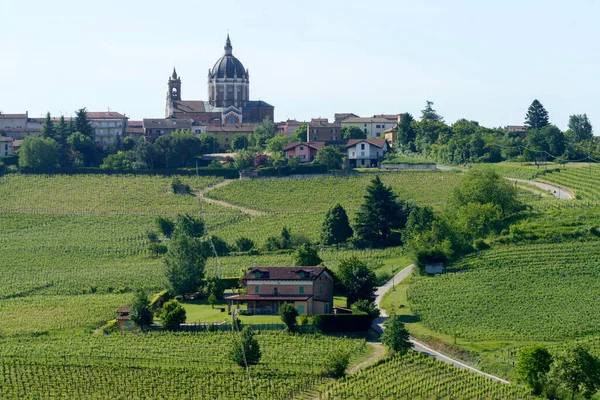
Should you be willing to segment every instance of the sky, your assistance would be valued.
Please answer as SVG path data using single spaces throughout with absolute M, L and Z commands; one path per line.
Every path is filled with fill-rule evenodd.
M 167 81 L 174 65 L 182 79 L 183 100 L 207 100 L 207 72 L 222 54 L 228 31 L 235 55 L 250 72 L 250 99 L 266 101 L 275 106 L 275 120 L 333 117 L 334 113 L 351 112 L 361 116 L 409 112 L 418 118 L 426 100 L 434 101 L 434 107 L 450 124 L 463 117 L 489 127 L 522 124 L 528 107 L 537 97 L 549 112 L 551 122 L 566 130 L 569 115 L 586 113 L 598 127 L 595 133 L 600 135 L 600 0 L 522 0 L 486 1 L 477 0 L 315 1 L 153 1 L 67 1 L 0 0 L 0 110 L 5 113 L 29 112 L 30 116 L 70 114 L 84 106 L 90 111 L 118 110 L 134 120 L 164 116 Z

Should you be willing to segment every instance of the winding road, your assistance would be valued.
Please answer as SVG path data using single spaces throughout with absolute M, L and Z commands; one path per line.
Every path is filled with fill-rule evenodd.
M 513 182 L 524 183 L 530 185 L 551 193 L 559 200 L 572 200 L 573 196 L 570 191 L 563 187 L 545 182 L 532 181 L 512 178 L 504 178 Z
M 412 337 L 409 339 L 413 345 L 413 350 L 434 358 L 462 369 L 465 369 L 495 381 L 506 384 L 511 383 L 499 377 L 485 373 L 460 361 L 447 356 L 437 351 L 432 349 L 426 345 Z M 380 334 L 383 333 L 383 325 L 387 318 L 386 310 L 379 308 L 384 295 L 395 285 L 399 283 L 411 274 L 415 265 L 411 264 L 396 274 L 393 278 L 377 289 L 375 293 L 376 297 L 375 302 L 381 312 L 381 316 L 374 320 L 372 324 L 373 329 Z

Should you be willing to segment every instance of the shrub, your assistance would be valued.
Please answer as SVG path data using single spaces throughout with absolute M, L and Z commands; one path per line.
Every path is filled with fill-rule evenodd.
M 157 217 L 155 222 L 158 229 L 165 237 L 170 238 L 173 232 L 175 227 L 175 223 L 171 220 L 167 218 L 163 217 Z
M 137 325 L 141 328 L 144 329 L 152 324 L 153 320 L 153 316 L 148 299 L 147 293 L 142 290 L 137 290 L 134 300 L 132 304 L 132 310 L 130 316 L 131 320 Z
M 245 252 L 249 251 L 254 248 L 255 244 L 252 240 L 246 237 L 241 237 L 236 240 L 236 246 L 237 250 L 241 252 Z
M 372 321 L 380 315 L 380 311 L 377 307 L 373 301 L 364 299 L 353 303 L 351 308 L 353 313 L 358 314 L 367 314 Z
M 168 250 L 167 246 L 159 243 L 150 243 L 148 246 L 148 250 L 156 257 L 167 253 L 169 251 Z
M 254 365 L 258 363 L 261 357 L 260 345 L 254 336 L 252 329 L 248 327 L 244 327 L 240 333 L 240 337 L 236 340 L 233 348 L 230 353 L 230 359 L 238 365 L 244 368 L 248 365 Z
M 289 332 L 294 332 L 296 324 L 296 320 L 298 313 L 296 309 L 291 303 L 285 303 L 280 306 L 278 313 L 282 321 L 286 326 L 286 330 Z
M 329 377 L 336 378 L 340 378 L 344 376 L 346 368 L 347 368 L 349 363 L 350 357 L 348 352 L 341 350 L 336 350 L 328 355 L 322 362 L 322 372 L 324 376 Z
M 162 324 L 165 329 L 172 330 L 178 330 L 180 325 L 186 321 L 186 311 L 177 300 L 170 300 L 163 305 L 161 314 Z

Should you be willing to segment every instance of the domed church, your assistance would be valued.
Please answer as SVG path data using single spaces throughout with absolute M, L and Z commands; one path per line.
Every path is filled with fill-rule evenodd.
M 182 82 L 175 69 L 168 81 L 168 89 L 166 103 L 166 118 L 177 118 L 192 119 L 198 122 L 218 126 L 247 123 L 259 123 L 266 117 L 274 120 L 274 107 L 266 102 L 259 100 L 249 100 L 249 72 L 244 67 L 240 60 L 234 57 L 230 37 L 227 35 L 223 56 L 218 59 L 212 68 L 208 72 L 208 101 L 182 100 L 181 91 Z

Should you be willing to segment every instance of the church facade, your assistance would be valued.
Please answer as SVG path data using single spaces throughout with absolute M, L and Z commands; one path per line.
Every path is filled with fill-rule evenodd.
M 266 102 L 259 100 L 250 100 L 249 72 L 237 58 L 233 55 L 231 42 L 228 34 L 224 50 L 224 55 L 218 59 L 212 68 L 208 72 L 208 101 L 188 100 L 182 100 L 182 82 L 175 69 L 168 81 L 168 90 L 166 100 L 165 118 L 190 119 L 197 123 L 220 127 L 221 126 L 256 124 L 261 122 L 265 117 L 269 117 L 273 122 L 274 118 L 274 107 Z

